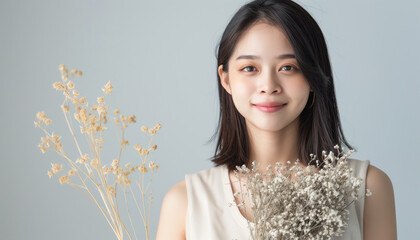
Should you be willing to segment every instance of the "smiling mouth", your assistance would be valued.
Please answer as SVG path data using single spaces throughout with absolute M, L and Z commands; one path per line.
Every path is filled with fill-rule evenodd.
M 268 113 L 275 112 L 281 109 L 286 105 L 288 104 L 286 102 L 286 104 L 274 106 L 268 106 L 258 105 L 254 105 L 256 108 L 263 112 L 264 112 Z

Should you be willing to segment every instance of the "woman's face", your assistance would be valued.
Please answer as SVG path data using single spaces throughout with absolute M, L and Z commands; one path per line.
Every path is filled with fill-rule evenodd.
M 221 65 L 218 70 L 222 85 L 228 93 L 232 95 L 233 101 L 238 111 L 245 119 L 248 127 L 251 126 L 264 130 L 271 131 L 279 131 L 294 123 L 298 123 L 298 117 L 307 103 L 310 90 L 310 86 L 301 71 L 294 56 L 293 48 L 281 28 L 261 22 L 255 24 L 245 31 L 238 41 L 229 62 L 227 72 L 223 72 Z

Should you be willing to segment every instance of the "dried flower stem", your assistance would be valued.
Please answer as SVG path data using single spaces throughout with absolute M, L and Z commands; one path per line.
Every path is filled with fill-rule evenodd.
M 82 189 L 84 189 L 89 193 L 90 197 L 90 199 L 94 201 L 94 202 L 99 208 L 105 217 L 111 227 L 116 235 L 120 237 L 120 233 L 118 232 L 116 232 L 116 227 L 115 229 L 113 228 L 117 226 L 116 225 L 114 220 L 111 216 L 111 219 L 114 225 L 111 224 L 101 205 L 98 203 L 96 199 L 91 192 L 87 186 L 85 182 L 81 176 L 80 175 L 78 170 L 77 173 L 82 181 L 84 186 L 82 186 Z M 98 190 L 101 195 L 103 201 L 106 206 L 108 214 L 110 215 L 110 212 L 106 201 L 104 200 L 103 195 L 102 189 L 98 186 L 97 185 L 95 181 L 89 175 L 85 173 L 86 177 L 90 179 L 97 187 Z M 64 156 L 68 161 L 71 165 L 79 169 L 84 172 L 83 170 L 63 153 L 62 152 L 62 156 Z M 73 185 L 73 187 L 75 186 L 77 185 Z
M 76 190 L 80 192 L 86 196 L 90 199 L 96 204 L 107 221 L 114 233 L 114 234 L 118 236 L 118 235 L 110 221 L 105 213 L 103 209 L 98 203 L 96 200 L 91 194 L 89 195 L 82 191 L 76 186 L 74 184 L 70 183 L 69 185 L 76 189 Z M 88 191 L 89 191 L 88 188 L 82 188 Z
M 83 157 L 83 155 L 78 142 L 75 134 L 72 127 L 69 122 L 66 112 L 63 110 L 62 110 L 64 114 L 66 122 L 70 132 L 73 137 L 75 143 L 81 157 Z M 63 104 L 67 102 L 67 100 L 66 98 Z
M 131 226 L 133 230 L 136 240 L 138 239 L 137 236 L 136 232 L 134 228 L 130 212 L 128 206 L 128 204 L 126 194 L 124 194 L 125 203 L 127 207 L 127 210 Z
M 114 122 L 121 128 L 121 137 L 117 134 L 120 141 L 120 150 L 117 159 L 113 160 L 111 167 L 105 167 L 101 160 L 101 153 L 103 140 L 102 133 L 106 128 L 109 105 L 105 105 L 104 101 L 106 95 L 112 92 L 113 86 L 108 82 L 103 90 L 105 95 L 97 98 L 98 105 L 85 104 L 86 97 L 78 98 L 79 92 L 75 90 L 68 91 L 76 86 L 72 81 L 68 81 L 68 71 L 64 65 L 59 65 L 62 81 L 53 84 L 54 88 L 63 92 L 65 99 L 61 106 L 69 130 L 76 145 L 79 157 L 76 161 L 71 160 L 64 151 L 59 136 L 48 133 L 42 124 L 49 125 L 52 121 L 42 112 L 37 113 L 38 122 L 34 122 L 45 134 L 38 146 L 43 154 L 48 147 L 66 159 L 71 168 L 67 175 L 59 177 L 59 183 L 65 183 L 83 193 L 96 204 L 116 236 L 120 240 L 126 235 L 132 240 L 131 234 L 126 227 L 120 215 L 117 195 L 119 186 L 123 188 L 124 200 L 127 210 L 130 224 L 136 240 L 137 236 L 128 206 L 126 194 L 127 184 L 136 204 L 144 226 L 146 238 L 150 239 L 150 216 L 152 199 L 151 192 L 148 201 L 148 212 L 146 206 L 146 195 L 149 190 L 150 184 L 155 175 L 155 171 L 159 166 L 150 161 L 148 166 L 152 172 L 150 180 L 145 187 L 145 175 L 148 171 L 146 164 L 151 150 L 156 150 L 157 146 L 150 147 L 153 137 L 161 127 L 160 123 L 149 129 L 150 139 L 147 149 L 143 149 L 136 144 L 135 148 L 141 156 L 140 166 L 125 165 L 125 169 L 120 166 L 122 152 L 128 143 L 124 136 L 128 123 L 136 123 L 135 116 L 124 117 L 117 109 L 113 112 L 120 117 Z M 83 153 L 73 127 L 73 121 L 67 104 L 68 100 L 73 102 L 75 111 L 74 117 L 80 124 L 81 132 L 85 137 L 91 158 Z M 141 209 L 131 186 L 129 175 L 137 170 L 141 173 L 136 184 L 139 188 L 142 204 Z M 63 169 L 62 165 L 54 163 L 47 175 L 51 178 Z M 88 183 L 93 183 L 102 201 L 101 205 L 88 185 Z M 75 175 L 80 179 L 81 184 L 74 183 L 69 178 Z M 83 72 L 73 69 L 71 75 L 81 76 Z M 110 184 L 109 173 L 114 174 L 113 183 Z M 147 134 L 147 129 L 144 125 L 141 130 Z M 89 113 L 90 109 L 98 114 Z

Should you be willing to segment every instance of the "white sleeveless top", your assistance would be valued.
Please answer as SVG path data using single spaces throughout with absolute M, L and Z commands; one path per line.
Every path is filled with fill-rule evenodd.
M 185 175 L 185 179 L 187 191 L 188 203 L 186 219 L 186 239 L 189 240 L 246 240 L 251 239 L 247 221 L 242 215 L 237 206 L 229 206 L 229 203 L 234 202 L 233 192 L 230 181 L 228 168 L 225 164 L 220 166 L 203 170 L 197 173 Z M 364 198 L 360 198 L 348 207 L 349 213 L 349 218 L 348 227 L 342 237 L 331 239 L 338 240 L 363 240 L 363 222 Z M 362 178 L 364 182 L 359 190 L 359 196 L 364 196 L 365 190 L 365 181 L 367 169 L 370 163 L 368 160 L 364 161 L 347 158 L 349 167 L 353 169 L 352 175 L 359 178 Z

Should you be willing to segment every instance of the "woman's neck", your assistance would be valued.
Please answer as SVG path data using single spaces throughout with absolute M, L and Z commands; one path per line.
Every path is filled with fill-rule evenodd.
M 248 133 L 250 141 L 250 161 L 247 166 L 250 167 L 252 161 L 255 161 L 260 164 L 259 170 L 264 171 L 268 165 L 274 166 L 276 162 L 280 162 L 285 165 L 287 161 L 294 163 L 298 156 L 298 132 L 299 122 L 297 118 L 292 123 L 280 130 L 275 132 L 263 130 L 249 124 L 247 124 Z

